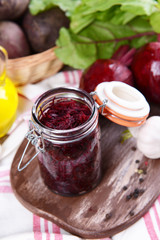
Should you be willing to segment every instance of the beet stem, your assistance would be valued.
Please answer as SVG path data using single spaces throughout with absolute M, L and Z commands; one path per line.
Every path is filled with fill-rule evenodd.
M 123 45 L 119 47 L 115 52 L 112 57 L 112 59 L 116 60 L 120 60 L 122 57 L 123 56 L 129 51 L 130 47 L 129 45 Z
M 124 46 L 120 46 L 117 51 L 113 54 L 112 59 L 120 61 L 121 63 L 127 66 L 128 66 L 132 63 L 133 57 L 136 51 L 136 49 L 135 48 L 129 49 L 129 45 L 122 45 Z
M 79 41 L 76 43 L 85 44 L 91 44 L 104 43 L 113 42 L 117 42 L 126 40 L 130 40 L 144 36 L 151 36 L 156 35 L 156 33 L 152 31 L 153 32 L 147 32 L 141 33 L 127 37 L 119 38 L 118 39 L 106 40 L 94 41 L 86 42 L 82 41 L 84 42 Z
M 128 66 L 132 63 L 133 57 L 136 51 L 136 50 L 137 49 L 133 48 L 131 49 L 123 56 L 122 57 L 120 61 L 122 62 L 120 63 L 122 63 L 127 66 Z
M 157 42 L 160 42 L 160 34 L 157 34 Z

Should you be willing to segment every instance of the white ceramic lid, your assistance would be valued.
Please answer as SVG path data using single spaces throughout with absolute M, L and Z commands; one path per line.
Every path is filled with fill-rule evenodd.
M 105 116 L 109 118 L 107 115 L 112 114 L 113 118 L 120 118 L 124 120 L 128 120 L 132 122 L 133 121 L 139 123 L 136 125 L 140 125 L 139 121 L 145 122 L 144 121 L 148 116 L 150 109 L 150 107 L 148 103 L 142 93 L 135 88 L 129 85 L 122 82 L 114 81 L 111 82 L 104 82 L 99 84 L 95 89 L 97 98 L 97 102 L 99 105 L 103 104 L 104 100 L 107 100 L 105 108 L 104 107 L 106 114 L 107 112 L 109 113 Z M 123 125 L 125 124 L 120 124 Z

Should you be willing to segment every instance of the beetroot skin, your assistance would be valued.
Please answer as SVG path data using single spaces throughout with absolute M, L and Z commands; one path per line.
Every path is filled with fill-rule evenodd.
M 126 83 L 132 86 L 133 86 L 133 79 L 131 71 L 128 68 L 128 67 L 123 64 L 119 61 L 111 59 L 98 59 L 84 72 L 80 80 L 80 88 L 85 90 L 90 93 L 90 92 L 94 91 L 97 85 L 102 82 L 119 81 Z
M 66 27 L 66 29 L 69 25 L 69 19 L 66 17 L 64 12 L 60 9 L 56 7 L 38 14 L 34 16 L 28 11 L 29 12 L 26 12 L 23 18 L 22 25 L 25 32 L 27 36 L 29 42 L 32 48 L 35 53 L 39 53 L 51 48 L 56 45 L 56 40 L 58 39 L 59 35 L 59 31 L 61 27 Z
M 134 56 L 131 68 L 135 78 L 136 87 L 144 94 L 148 101 L 156 103 L 160 103 L 160 42 L 153 42 L 147 44 L 140 49 Z
M 25 35 L 23 31 L 19 25 L 13 22 L 9 21 L 1 21 L 0 24 L 0 45 L 4 47 L 7 51 L 8 52 L 8 56 L 10 59 L 23 57 L 26 56 L 30 55 L 31 51 Z
M 27 10 L 30 0 L 0 0 L 0 20 L 13 20 L 17 19 L 21 16 L 22 16 L 25 11 Z

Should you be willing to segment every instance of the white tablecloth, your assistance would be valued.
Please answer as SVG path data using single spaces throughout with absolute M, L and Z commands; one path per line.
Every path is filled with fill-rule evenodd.
M 9 137 L 5 140 L 0 148 L 0 240 L 4 239 L 9 240 L 50 240 L 78 240 L 79 238 L 70 234 L 51 222 L 48 221 L 35 215 L 23 207 L 14 195 L 11 186 L 9 176 L 10 168 L 15 154 L 24 137 L 25 134 L 28 130 L 28 122 L 30 118 L 31 107 L 38 96 L 49 89 L 62 86 L 67 86 L 78 87 L 81 74 L 81 71 L 72 71 L 68 72 L 61 72 L 51 77 L 36 84 L 29 84 L 23 87 L 18 87 L 19 99 L 19 103 L 17 115 L 17 118 L 9 133 Z M 110 238 L 103 238 L 103 240 L 111 240 L 109 239 L 118 240 L 160 240 L 160 195 L 150 210 L 138 221 L 129 228 Z

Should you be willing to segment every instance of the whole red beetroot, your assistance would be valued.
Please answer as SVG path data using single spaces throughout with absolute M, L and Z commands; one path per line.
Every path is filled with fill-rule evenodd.
M 80 88 L 86 90 L 87 92 L 91 92 L 94 91 L 97 85 L 102 82 L 119 81 L 126 83 L 130 85 L 133 85 L 133 79 L 131 71 L 124 64 L 117 60 L 111 59 L 98 59 L 83 73 L 80 82 Z
M 9 21 L 0 21 L 0 45 L 4 47 L 7 51 L 8 52 L 8 56 L 10 59 L 23 57 L 26 56 L 30 55 L 31 52 L 30 49 L 28 42 L 24 33 L 20 26 L 17 23 Z
M 38 14 L 35 16 L 31 15 L 29 11 L 25 13 L 24 17 L 23 18 L 22 25 L 27 37 L 30 44 L 32 48 L 35 53 L 39 53 L 44 51 L 54 46 L 57 39 L 59 35 L 59 31 L 61 27 L 68 27 L 69 25 L 69 21 L 68 17 L 66 17 L 65 13 L 59 8 L 58 7 L 54 7 L 54 8 Z
M 14 20 L 18 18 L 27 10 L 30 0 L 0 0 L 0 18 L 1 22 L 3 20 Z
M 144 94 L 148 101 L 156 103 L 160 103 L 160 42 L 153 42 L 147 44 L 138 50 L 133 59 L 132 66 L 131 66 L 135 79 L 136 87 Z

